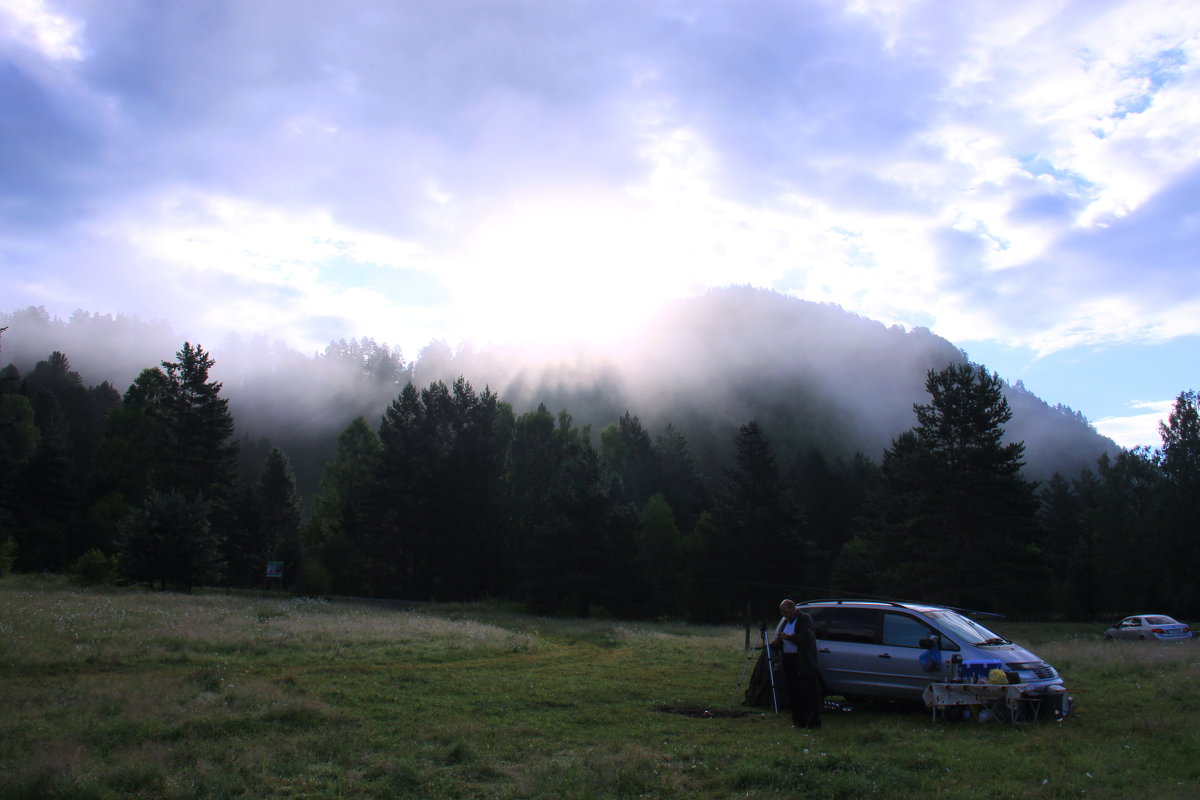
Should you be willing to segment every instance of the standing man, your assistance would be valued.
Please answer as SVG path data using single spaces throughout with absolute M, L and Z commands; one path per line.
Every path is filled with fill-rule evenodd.
M 798 609 L 794 601 L 785 598 L 780 604 L 781 620 L 776 630 L 774 645 L 782 648 L 783 675 L 794 726 L 817 729 L 821 726 L 820 715 L 822 700 L 818 673 L 815 630 L 811 616 Z

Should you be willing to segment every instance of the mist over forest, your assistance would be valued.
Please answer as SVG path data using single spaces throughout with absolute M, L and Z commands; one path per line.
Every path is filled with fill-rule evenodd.
M 715 476 L 729 458 L 738 426 L 755 419 L 770 436 L 785 464 L 814 447 L 830 458 L 850 458 L 857 452 L 876 462 L 895 437 L 913 425 L 913 404 L 927 402 L 926 372 L 969 360 L 969 354 L 924 328 L 889 327 L 840 309 L 750 287 L 731 287 L 671 303 L 622 346 L 590 349 L 581 346 L 552 358 L 536 357 L 515 346 L 479 349 L 468 343 L 431 342 L 416 354 L 406 354 L 370 337 L 332 342 L 322 353 L 302 354 L 282 343 L 230 334 L 221 342 L 201 342 L 216 360 L 211 377 L 223 382 L 251 473 L 270 445 L 282 448 L 292 457 L 303 495 L 312 493 L 339 431 L 360 414 L 373 424 L 407 381 L 419 387 L 463 377 L 478 390 L 488 387 L 519 414 L 543 404 L 554 413 L 567 410 L 576 424 L 598 432 L 628 411 L 655 433 L 669 423 L 686 435 L 704 473 Z M 61 351 L 88 386 L 107 381 L 122 392 L 142 370 L 172 357 L 183 340 L 196 341 L 185 331 L 174 331 L 166 321 L 78 311 L 66 320 L 52 318 L 42 308 L 31 308 L 0 314 L 4 332 L 0 360 L 25 374 L 53 351 Z M 1043 481 L 1056 471 L 1073 476 L 1121 448 L 1096 432 L 1080 414 L 1005 382 L 1005 395 L 1014 413 L 1005 440 L 1025 442 L 1026 478 Z
M 433 341 L 412 357 L 369 337 L 331 342 L 323 352 L 305 355 L 281 343 L 232 335 L 209 350 L 163 322 L 79 312 L 62 321 L 35 307 L 1 315 L 0 438 L 0 570 L 84 573 L 167 588 L 209 581 L 228 586 L 262 586 L 264 564 L 278 564 L 283 585 L 298 592 L 438 599 L 510 598 L 537 612 L 727 619 L 748 600 L 770 607 L 782 586 L 807 595 L 838 593 L 916 599 L 958 606 L 1088 618 L 1124 606 L 1200 612 L 1194 558 L 1173 558 L 1191 534 L 1200 492 L 1195 455 L 1200 452 L 1200 398 L 1183 391 L 1163 428 L 1163 449 L 1121 449 L 1068 407 L 1052 406 L 925 329 L 906 330 L 768 291 L 730 287 L 672 303 L 623 344 L 604 347 L 479 348 Z M 954 570 L 927 554 L 954 552 Z M 1158 580 L 1154 564 L 1171 565 Z

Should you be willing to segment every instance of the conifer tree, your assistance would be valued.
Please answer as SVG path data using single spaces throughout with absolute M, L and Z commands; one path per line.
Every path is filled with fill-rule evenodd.
M 378 518 L 372 503 L 379 495 L 377 488 L 381 447 L 378 435 L 360 415 L 352 420 L 338 437 L 337 456 L 326 466 L 317 494 L 313 516 L 305 532 L 304 551 L 312 574 L 321 574 L 331 590 L 344 593 L 369 594 L 366 554 L 379 544 L 374 520 Z
M 605 479 L 598 454 L 590 440 L 590 429 L 576 427 L 570 414 L 563 410 L 556 419 L 541 403 L 536 410 L 516 419 L 506 479 L 505 517 L 509 524 L 509 540 L 517 570 L 517 595 L 540 612 L 564 613 L 587 616 L 603 608 L 615 614 L 625 613 L 627 605 L 626 571 L 633 551 L 632 535 L 637 523 L 627 504 L 616 501 L 611 482 Z
M 215 578 L 221 570 L 218 539 L 210 524 L 208 503 L 200 495 L 188 496 L 178 491 L 153 493 L 122 522 L 116 548 L 120 572 L 129 580 L 158 586 L 163 589 L 173 586 L 189 590 L 198 583 Z
M 1162 442 L 1161 468 L 1166 483 L 1163 502 L 1164 527 L 1166 531 L 1165 550 L 1171 555 L 1163 562 L 1169 565 L 1167 581 L 1171 593 L 1182 614 L 1200 615 L 1200 588 L 1196 584 L 1196 572 L 1200 565 L 1200 438 L 1200 396 L 1195 390 L 1183 392 L 1178 396 L 1166 422 L 1159 425 Z
M 165 418 L 168 437 L 165 459 L 168 486 L 174 489 L 206 498 L 218 509 L 222 507 L 232 488 L 237 456 L 237 443 L 234 437 L 234 421 L 228 409 L 228 400 L 220 396 L 222 384 L 208 379 L 209 371 L 216 361 L 200 347 L 185 342 L 175 362 L 161 362 L 167 378 L 161 410 Z
M 980 366 L 963 363 L 928 373 L 926 387 L 932 402 L 914 405 L 918 426 L 896 438 L 884 455 L 882 469 L 885 486 L 882 512 L 873 544 L 864 555 L 861 541 L 853 551 L 868 561 L 879 592 L 895 596 L 983 608 L 1038 608 L 1050 576 L 1040 551 L 1041 534 L 1036 515 L 1035 486 L 1021 476 L 1023 442 L 1004 443 L 1004 426 L 1011 416 L 1000 379 Z
M 372 549 L 371 557 L 381 569 L 380 579 L 386 591 L 409 597 L 471 597 L 485 591 L 496 571 L 495 508 L 503 452 L 495 433 L 500 406 L 497 397 L 486 389 L 478 395 L 461 376 L 451 387 L 438 380 L 419 392 L 410 382 L 385 412 L 379 435 L 382 446 L 376 501 L 381 533 L 387 538 Z
M 740 425 L 735 441 L 734 463 L 725 470 L 723 491 L 720 496 L 717 517 L 721 530 L 721 541 L 713 551 L 718 555 L 723 578 L 733 590 L 728 599 L 735 604 L 750 598 L 758 603 L 778 593 L 778 584 L 795 585 L 802 577 L 804 556 L 797 517 L 785 485 L 774 448 L 762 427 L 756 420 Z

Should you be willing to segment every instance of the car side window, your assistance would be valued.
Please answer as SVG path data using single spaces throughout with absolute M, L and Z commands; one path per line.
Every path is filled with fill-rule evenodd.
M 818 634 L 823 639 L 833 641 L 873 644 L 879 644 L 881 640 L 882 613 L 878 610 L 854 608 L 836 608 L 830 610 L 828 622 Z
M 883 614 L 882 640 L 884 645 L 920 648 L 920 640 L 935 634 L 931 627 L 908 615 L 890 611 Z
M 807 608 L 805 610 L 813 620 L 815 632 L 817 639 L 828 639 L 827 632 L 830 626 L 832 614 L 832 609 L 826 608 Z
M 1138 627 L 1140 624 L 1140 618 L 1130 618 L 1121 623 L 1121 627 Z

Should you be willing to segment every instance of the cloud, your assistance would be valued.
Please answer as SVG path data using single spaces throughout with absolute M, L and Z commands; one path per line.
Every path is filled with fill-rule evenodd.
M 1174 400 L 1140 402 L 1132 406 L 1138 409 L 1146 409 L 1145 413 L 1106 417 L 1096 421 L 1092 424 L 1101 434 L 1110 438 L 1122 447 L 1129 448 L 1144 446 L 1159 448 L 1162 444 L 1159 428 L 1159 423 L 1165 423 L 1174 405 Z
M 82 26 L 77 21 L 56 13 L 41 0 L 7 0 L 0 12 L 0 39 L 6 42 L 7 47 L 15 50 L 28 49 L 51 61 L 78 61 L 82 56 L 80 51 L 78 37 Z
M 318 336 L 368 334 L 413 348 L 430 339 L 561 338 L 618 334 L 659 301 L 712 286 L 751 283 L 822 301 L 889 323 L 927 326 L 950 339 L 992 339 L 1046 353 L 1082 345 L 1197 333 L 1196 197 L 1200 146 L 1200 11 L 1193 3 L 1081 2 L 815 2 L 505 2 L 347 5 L 326 0 L 217 1 L 195 4 L 19 1 L 0 11 L 0 97 L 10 109 L 0 161 L 1 289 L 18 302 L 168 316 L 181 330 L 192 324 L 279 336 L 308 349 Z

